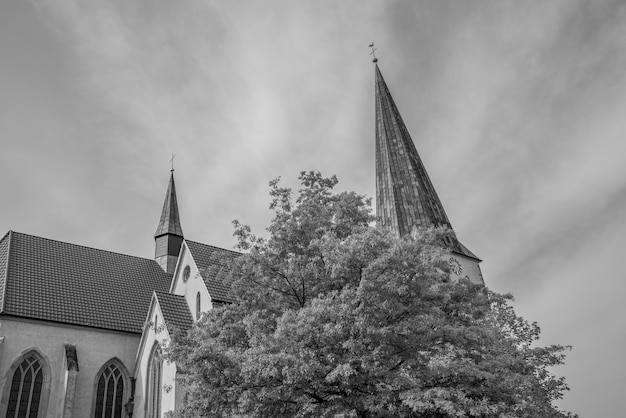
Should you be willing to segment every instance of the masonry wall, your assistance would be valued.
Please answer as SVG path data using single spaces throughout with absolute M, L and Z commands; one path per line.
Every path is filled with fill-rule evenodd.
M 473 283 L 485 285 L 484 281 L 480 267 L 478 261 L 470 258 L 459 255 L 457 255 L 457 259 L 458 259 L 462 267 L 462 276 L 470 279 Z
M 130 392 L 130 380 L 132 376 L 140 335 L 102 330 L 85 327 L 59 325 L 42 321 L 26 320 L 8 317 L 0 317 L 0 382 L 0 415 L 6 408 L 11 381 L 10 367 L 25 352 L 35 348 L 48 361 L 50 368 L 49 395 L 46 417 L 91 417 L 95 393 L 96 375 L 104 364 L 112 358 L 117 358 L 123 365 L 128 373 L 126 381 L 124 403 L 128 400 Z M 68 371 L 65 350 L 65 343 L 75 344 L 79 370 L 71 375 Z M 75 389 L 73 399 L 64 415 L 63 411 L 69 382 Z

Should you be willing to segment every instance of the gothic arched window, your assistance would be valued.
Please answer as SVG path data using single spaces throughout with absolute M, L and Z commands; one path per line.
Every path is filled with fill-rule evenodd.
M 45 406 L 42 401 L 44 397 L 44 393 L 47 389 L 49 378 L 42 359 L 34 351 L 27 354 L 16 362 L 11 380 L 6 412 L 6 417 L 14 418 L 29 417 L 43 417 L 45 414 Z
M 162 375 L 163 360 L 160 348 L 156 343 L 151 354 L 148 369 L 147 389 L 148 401 L 146 405 L 147 407 L 147 418 L 156 418 L 160 417 L 161 405 Z
M 125 374 L 119 362 L 115 360 L 111 360 L 101 369 L 96 378 L 96 389 L 94 415 L 95 418 L 122 418 L 123 414 L 123 408 L 125 384 Z
M 196 296 L 196 320 L 198 320 L 200 319 L 201 311 L 201 296 L 199 291 Z

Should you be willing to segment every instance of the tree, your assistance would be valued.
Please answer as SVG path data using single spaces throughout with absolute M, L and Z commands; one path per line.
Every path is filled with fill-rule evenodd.
M 353 192 L 333 193 L 337 178 L 324 178 L 317 172 L 302 173 L 300 177 L 303 187 L 294 203 L 290 189 L 280 187 L 278 180 L 270 182 L 274 214 L 267 240 L 252 235 L 250 228 L 235 221 L 240 250 L 245 252 L 238 260 L 232 274 L 232 292 L 240 302 L 207 312 L 187 335 L 174 336 L 167 355 L 184 371 L 188 394 L 180 417 L 570 417 L 551 405 L 567 388 L 563 378 L 556 378 L 548 369 L 563 362 L 565 347 L 557 345 L 546 347 L 535 346 L 540 329 L 516 315 L 508 303 L 512 296 L 501 295 L 466 280 L 451 281 L 442 240 L 447 231 L 441 228 L 422 229 L 412 236 L 398 239 L 372 226 L 370 201 Z

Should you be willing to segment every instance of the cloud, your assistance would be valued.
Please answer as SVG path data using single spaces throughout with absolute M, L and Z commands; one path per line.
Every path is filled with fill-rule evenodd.
M 186 182 L 188 194 L 182 193 L 181 212 L 198 221 L 195 228 L 185 228 L 206 236 L 220 236 L 222 245 L 232 242 L 230 220 L 234 216 L 263 228 L 269 214 L 258 215 L 265 206 L 249 205 L 250 196 L 263 202 L 268 179 L 281 175 L 293 180 L 301 169 L 318 169 L 350 180 L 353 169 L 338 155 L 347 148 L 354 148 L 355 162 L 361 162 L 367 148 L 363 147 L 363 134 L 354 134 L 356 127 L 371 135 L 363 121 L 367 114 L 355 109 L 353 97 L 363 92 L 363 86 L 371 75 L 369 67 L 356 63 L 355 55 L 366 64 L 368 36 L 342 39 L 342 34 L 351 29 L 362 32 L 363 28 L 355 23 L 375 22 L 377 12 L 383 6 L 347 2 L 331 7 L 315 3 L 297 5 L 292 2 L 277 2 L 272 7 L 262 4 L 233 2 L 228 5 L 199 1 L 188 2 L 184 7 L 174 7 L 168 2 L 102 2 L 65 0 L 38 2 L 40 13 L 54 27 L 57 34 L 76 56 L 78 75 L 74 82 L 80 103 L 81 132 L 90 149 L 83 156 L 98 163 L 102 178 L 117 186 L 108 190 L 102 187 L 102 201 L 110 201 L 122 190 L 124 196 L 161 196 L 162 180 L 157 169 L 166 167 L 171 153 L 177 154 L 177 177 Z M 149 203 L 160 206 L 152 197 L 152 202 L 134 202 L 147 210 Z M 365 182 L 348 180 L 349 187 L 362 187 Z M 357 172 L 365 169 L 360 163 Z
M 101 248 L 149 257 L 153 249 L 152 237 L 167 184 L 170 154 L 176 154 L 176 180 L 183 226 L 189 238 L 229 248 L 234 244 L 230 222 L 235 217 L 262 233 L 271 215 L 267 209 L 267 181 L 282 174 L 285 184 L 297 187 L 297 172 L 312 169 L 340 176 L 340 187 L 374 196 L 374 72 L 366 46 L 374 40 L 382 71 L 460 240 L 485 260 L 483 270 L 487 283 L 496 290 L 516 292 L 521 312 L 545 325 L 547 338 L 576 345 L 572 357 L 580 367 L 562 369 L 580 393 L 595 393 L 582 377 L 596 361 L 583 332 L 622 347 L 623 334 L 611 336 L 609 329 L 623 288 L 610 272 L 620 269 L 617 248 L 626 228 L 619 211 L 624 206 L 626 167 L 623 163 L 625 122 L 626 7 L 621 1 L 553 1 L 549 2 L 485 1 L 298 2 L 141 1 L 39 0 L 35 14 L 28 3 L 0 4 L 0 53 L 17 57 L 0 67 L 2 144 L 0 186 L 6 200 L 0 226 Z M 568 402 L 599 414 L 576 397 Z M 587 379 L 600 388 L 599 372 Z M 609 358 L 616 353 L 603 345 L 603 355 Z M 585 292 L 600 300 L 585 300 Z

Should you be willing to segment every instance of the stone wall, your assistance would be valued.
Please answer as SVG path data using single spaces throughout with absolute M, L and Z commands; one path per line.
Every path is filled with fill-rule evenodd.
M 4 416 L 7 404 L 12 375 L 11 365 L 24 354 L 34 348 L 48 364 L 50 377 L 44 388 L 42 399 L 45 403 L 45 394 L 48 389 L 46 417 L 87 417 L 93 415 L 92 411 L 95 392 L 96 376 L 103 365 L 113 358 L 118 358 L 128 373 L 125 382 L 125 404 L 130 394 L 132 374 L 140 336 L 136 334 L 118 332 L 32 320 L 9 317 L 0 317 L 0 393 L 0 416 Z M 72 361 L 74 356 L 72 346 L 75 347 L 75 356 L 78 366 L 78 371 Z

